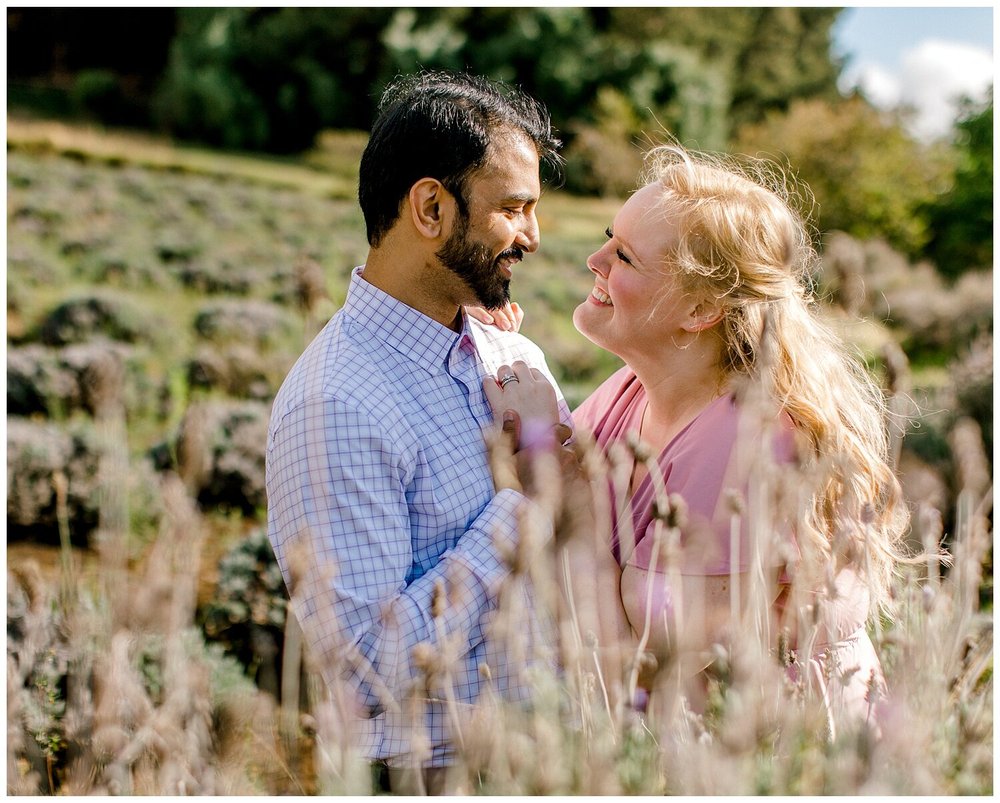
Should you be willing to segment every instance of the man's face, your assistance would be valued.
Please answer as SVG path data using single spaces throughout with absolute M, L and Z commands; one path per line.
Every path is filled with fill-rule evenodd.
M 473 296 L 467 303 L 477 303 L 489 309 L 501 307 L 510 299 L 509 290 L 513 267 L 527 254 L 537 250 L 539 239 L 535 209 L 540 193 L 538 156 L 530 141 L 520 135 L 499 138 L 491 147 L 492 153 L 484 166 L 471 177 L 466 186 L 468 216 L 459 216 L 448 239 L 436 255 L 443 265 L 463 280 Z

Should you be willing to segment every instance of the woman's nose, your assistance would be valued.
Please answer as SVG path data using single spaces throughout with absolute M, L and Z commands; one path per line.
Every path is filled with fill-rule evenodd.
M 587 260 L 587 267 L 595 274 L 603 278 L 607 278 L 608 272 L 608 261 L 605 252 L 607 248 L 602 248 L 592 254 Z

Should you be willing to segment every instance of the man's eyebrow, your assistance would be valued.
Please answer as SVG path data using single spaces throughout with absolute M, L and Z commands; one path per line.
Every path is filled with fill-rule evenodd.
M 538 198 L 533 194 L 529 192 L 523 193 L 516 193 L 506 196 L 503 200 L 504 203 L 509 203 L 514 202 L 526 204 L 537 202 Z

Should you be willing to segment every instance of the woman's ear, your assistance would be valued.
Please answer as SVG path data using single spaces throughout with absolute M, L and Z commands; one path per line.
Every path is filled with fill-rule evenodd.
M 430 239 L 437 239 L 447 229 L 446 225 L 453 202 L 451 195 L 437 179 L 427 177 L 419 180 L 411 187 L 408 196 L 409 208 L 413 225 L 420 234 Z
M 720 305 L 714 302 L 702 301 L 697 304 L 690 312 L 687 319 L 682 328 L 688 332 L 694 333 L 709 329 L 716 325 L 723 318 L 724 310 Z

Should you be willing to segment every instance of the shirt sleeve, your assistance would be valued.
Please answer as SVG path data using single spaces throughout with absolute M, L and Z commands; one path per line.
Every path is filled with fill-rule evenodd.
M 499 492 L 434 568 L 408 585 L 412 562 L 410 525 L 406 491 L 410 476 L 405 444 L 390 436 L 372 416 L 338 400 L 324 399 L 305 403 L 289 411 L 276 427 L 268 449 L 268 530 L 278 563 L 292 594 L 305 636 L 327 679 L 346 678 L 357 691 L 362 714 L 372 716 L 403 700 L 417 671 L 413 664 L 413 648 L 422 642 L 437 643 L 445 634 L 460 658 L 482 641 L 482 616 L 496 606 L 497 590 L 508 569 L 497 549 L 515 544 L 519 512 L 529 500 L 512 490 Z M 435 587 L 440 583 L 446 592 L 438 618 L 431 616 Z

